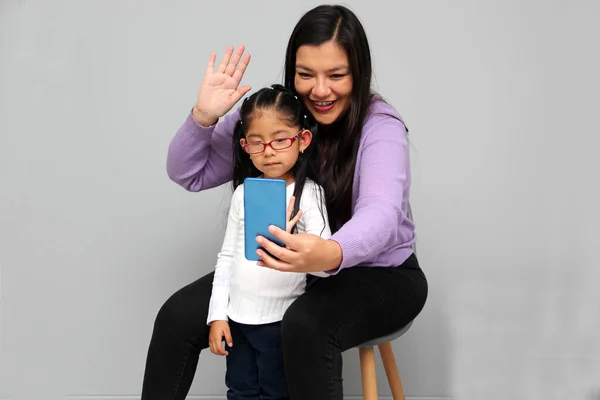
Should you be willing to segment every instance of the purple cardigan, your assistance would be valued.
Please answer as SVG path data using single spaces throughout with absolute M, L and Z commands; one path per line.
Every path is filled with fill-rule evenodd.
M 352 218 L 330 237 L 340 244 L 343 254 L 343 262 L 338 270 L 355 266 L 399 266 L 413 253 L 412 246 L 416 239 L 413 222 L 406 217 L 411 182 L 407 130 L 396 110 L 379 98 L 374 99 L 365 122 L 358 152 L 353 184 L 352 203 L 353 212 Z M 190 114 L 170 143 L 167 161 L 167 171 L 170 178 L 185 189 L 194 192 L 215 187 L 229 182 L 232 168 L 232 138 L 234 126 L 239 116 L 237 111 L 224 117 L 214 126 L 204 127 L 197 124 Z

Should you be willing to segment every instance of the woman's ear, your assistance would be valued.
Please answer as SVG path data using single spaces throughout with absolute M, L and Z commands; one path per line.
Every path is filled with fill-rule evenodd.
M 240 145 L 243 146 L 247 143 L 246 142 L 245 138 L 241 138 L 240 141 Z
M 311 131 L 307 129 L 305 129 L 300 133 L 299 137 L 300 145 L 300 151 L 302 152 L 307 148 L 308 148 L 310 144 L 312 141 L 313 136 Z

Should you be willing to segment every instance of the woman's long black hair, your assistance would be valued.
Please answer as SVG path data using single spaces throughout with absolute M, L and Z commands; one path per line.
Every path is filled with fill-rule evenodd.
M 313 137 L 311 144 L 300 154 L 296 163 L 292 170 L 295 181 L 294 195 L 296 199 L 292 217 L 296 215 L 299 209 L 301 196 L 307 179 L 313 180 L 316 184 L 320 184 L 317 167 L 315 139 L 318 137 L 317 124 L 300 99 L 293 93 L 281 85 L 275 84 L 270 87 L 264 88 L 245 99 L 240 109 L 240 118 L 235 126 L 233 143 L 234 163 L 232 178 L 232 183 L 234 190 L 249 177 L 258 177 L 263 174 L 253 164 L 249 155 L 245 152 L 240 144 L 240 139 L 245 138 L 247 128 L 252 120 L 259 112 L 268 110 L 277 112 L 284 123 L 291 127 L 310 130 Z M 322 193 L 318 190 L 318 199 L 320 205 Z M 324 210 L 320 210 L 322 215 Z
M 348 108 L 336 122 L 328 126 L 319 126 L 320 136 L 317 150 L 321 159 L 319 171 L 327 202 L 327 211 L 332 232 L 336 231 L 352 217 L 352 192 L 356 160 L 364 122 L 373 98 L 371 87 L 372 66 L 370 49 L 364 28 L 355 14 L 345 7 L 338 5 L 321 5 L 307 12 L 299 21 L 293 31 L 289 40 L 286 53 L 284 82 L 286 87 L 295 93 L 296 53 L 299 47 L 303 45 L 318 46 L 332 39 L 345 50 L 348 58 L 353 85 L 350 104 Z

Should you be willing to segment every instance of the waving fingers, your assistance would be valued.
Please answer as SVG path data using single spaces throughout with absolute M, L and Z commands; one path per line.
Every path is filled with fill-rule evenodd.
M 227 66 L 225 70 L 225 74 L 230 76 L 234 76 L 233 75 L 236 70 L 236 67 L 238 67 L 238 64 L 242 58 L 243 53 L 244 55 L 245 47 L 242 45 L 240 45 L 231 59 Z
M 232 54 L 234 49 L 233 46 L 229 46 L 226 51 L 221 62 L 218 67 L 217 72 L 220 73 L 225 73 L 226 70 L 230 62 Z
M 211 75 L 213 72 L 214 74 L 214 67 L 216 59 L 216 54 L 215 52 L 211 52 L 209 59 L 209 60 L 206 71 L 206 75 Z
M 237 85 L 240 82 L 250 62 L 251 56 L 250 54 L 246 53 L 242 58 L 234 72 L 232 76 Z

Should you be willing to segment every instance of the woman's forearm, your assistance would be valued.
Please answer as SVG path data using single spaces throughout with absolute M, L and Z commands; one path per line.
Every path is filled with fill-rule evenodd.
M 167 171 L 169 178 L 190 192 L 196 192 L 222 185 L 230 180 L 233 162 L 233 151 L 232 147 L 233 130 L 239 115 L 237 111 L 220 120 L 216 125 L 206 127 L 199 124 L 190 113 L 170 143 L 167 159 Z

